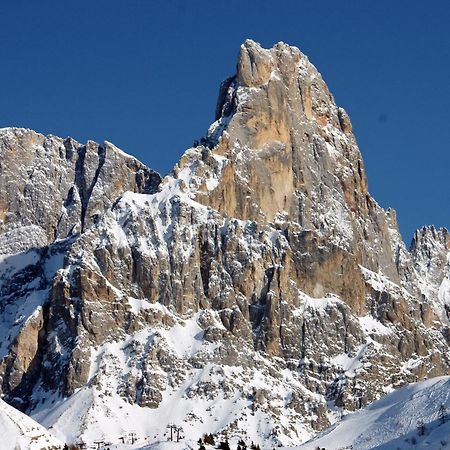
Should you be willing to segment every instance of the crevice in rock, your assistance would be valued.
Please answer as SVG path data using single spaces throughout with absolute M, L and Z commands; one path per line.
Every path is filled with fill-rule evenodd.
M 81 202 L 81 231 L 84 232 L 84 223 L 88 200 L 86 194 L 86 189 L 85 187 L 86 183 L 84 170 L 84 166 L 86 154 L 86 146 L 83 146 L 78 149 L 78 157 L 76 162 L 75 171 L 75 184 L 78 190 Z
M 100 144 L 97 151 L 98 155 L 98 164 L 91 183 L 88 186 L 88 181 L 86 178 L 86 169 L 85 162 L 86 158 L 87 146 L 85 145 L 78 149 L 78 157 L 75 169 L 75 184 L 79 192 L 81 203 L 81 232 L 85 232 L 86 215 L 93 190 L 98 180 L 102 168 L 105 162 L 106 156 L 106 148 Z

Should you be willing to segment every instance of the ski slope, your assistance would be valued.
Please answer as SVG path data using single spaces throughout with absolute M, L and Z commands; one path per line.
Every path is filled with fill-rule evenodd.
M 408 385 L 387 395 L 364 409 L 346 416 L 340 421 L 311 441 L 296 448 L 300 450 L 323 448 L 327 450 L 354 449 L 362 450 L 371 449 L 389 450 L 394 449 L 433 449 L 450 448 L 450 377 L 438 377 L 418 383 Z M 445 407 L 447 418 L 444 423 L 440 413 Z
M 7 404 L 2 400 L 0 400 L 0 448 L 3 450 L 36 450 L 59 449 L 64 445 L 42 426 L 29 417 Z

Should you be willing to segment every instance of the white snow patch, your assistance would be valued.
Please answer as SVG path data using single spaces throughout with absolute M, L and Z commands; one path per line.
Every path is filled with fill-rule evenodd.
M 364 345 L 359 346 L 354 357 L 347 354 L 343 353 L 331 358 L 331 363 L 336 366 L 341 368 L 345 372 L 346 376 L 351 377 L 355 376 L 357 370 L 361 368 L 363 364 L 361 360 L 364 356 L 367 350 L 368 346 L 367 344 L 362 344 Z
M 397 284 L 393 282 L 383 274 L 374 272 L 363 266 L 359 265 L 360 269 L 365 280 L 375 291 L 380 292 L 387 292 L 392 295 L 396 298 L 403 297 L 410 297 L 410 295 L 407 291 Z
M 363 331 L 364 331 L 368 334 L 375 333 L 373 334 L 386 335 L 393 333 L 393 329 L 386 326 L 372 316 L 371 315 L 367 315 L 358 318 L 359 323 Z
M 142 310 L 146 310 L 151 308 L 151 303 L 144 299 L 137 299 L 132 297 L 128 297 L 128 303 L 130 304 L 132 313 L 136 315 L 138 315 Z
M 438 298 L 440 303 L 446 305 L 450 305 L 450 280 L 447 276 L 446 278 L 444 278 L 439 288 L 438 294 Z

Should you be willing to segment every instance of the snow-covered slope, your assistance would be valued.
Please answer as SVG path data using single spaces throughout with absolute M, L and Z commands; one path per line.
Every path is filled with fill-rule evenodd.
M 63 444 L 41 425 L 36 422 L 29 417 L 10 406 L 0 399 L 0 448 L 3 450 L 40 450 L 61 449 Z
M 165 321 L 173 321 L 170 327 L 156 325 L 133 334 L 123 341 L 107 343 L 91 350 L 90 381 L 67 399 L 36 391 L 33 401 L 38 404 L 32 412 L 32 417 L 47 427 L 62 440 L 69 442 L 82 441 L 90 443 L 100 440 L 108 441 L 116 444 L 134 432 L 139 444 L 165 442 L 168 436 L 168 424 L 173 423 L 183 428 L 183 440 L 193 444 L 204 434 L 222 435 L 225 429 L 231 441 L 237 441 L 240 435 L 260 444 L 279 443 L 290 445 L 308 438 L 313 434 L 306 422 L 314 418 L 314 408 L 325 400 L 323 396 L 310 391 L 302 385 L 301 376 L 288 370 L 282 362 L 276 363 L 244 346 L 237 357 L 236 342 L 220 343 L 211 341 L 199 324 L 210 321 L 209 333 L 226 332 L 217 314 L 206 310 L 185 321 L 178 318 L 162 307 L 132 300 L 133 305 L 165 313 Z M 129 401 L 135 397 L 133 380 L 141 377 L 144 369 L 155 387 L 160 383 L 164 388 L 153 393 L 157 408 L 149 401 L 145 407 Z M 301 399 L 308 400 L 310 411 L 305 415 L 290 408 L 283 411 L 285 405 Z M 150 354 L 166 360 L 162 368 L 156 371 L 146 360 Z M 220 364 L 220 355 L 228 352 L 230 360 L 228 364 Z M 141 399 L 148 394 L 140 391 Z
M 369 449 L 391 450 L 398 449 L 438 449 L 450 447 L 450 377 L 438 377 L 426 381 L 408 385 L 389 394 L 360 411 L 347 415 L 328 430 L 324 431 L 319 437 L 297 448 L 301 450 L 314 450 L 318 448 L 323 448 L 327 450 L 350 449 L 364 450 Z

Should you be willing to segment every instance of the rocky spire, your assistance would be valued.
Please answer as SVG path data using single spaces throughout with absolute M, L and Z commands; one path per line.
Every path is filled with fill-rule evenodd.
M 187 190 L 195 195 L 195 199 L 229 217 L 271 223 L 280 228 L 292 223 L 354 254 L 358 263 L 375 270 L 382 269 L 385 274 L 398 281 L 389 229 L 398 234 L 396 225 L 370 196 L 363 162 L 346 112 L 336 104 L 320 74 L 299 49 L 279 42 L 271 49 L 264 49 L 256 42 L 247 40 L 240 48 L 236 75 L 222 84 L 218 105 L 218 118 L 210 128 L 205 144 L 188 151 L 175 169 L 175 176 L 180 172 L 190 174 Z

